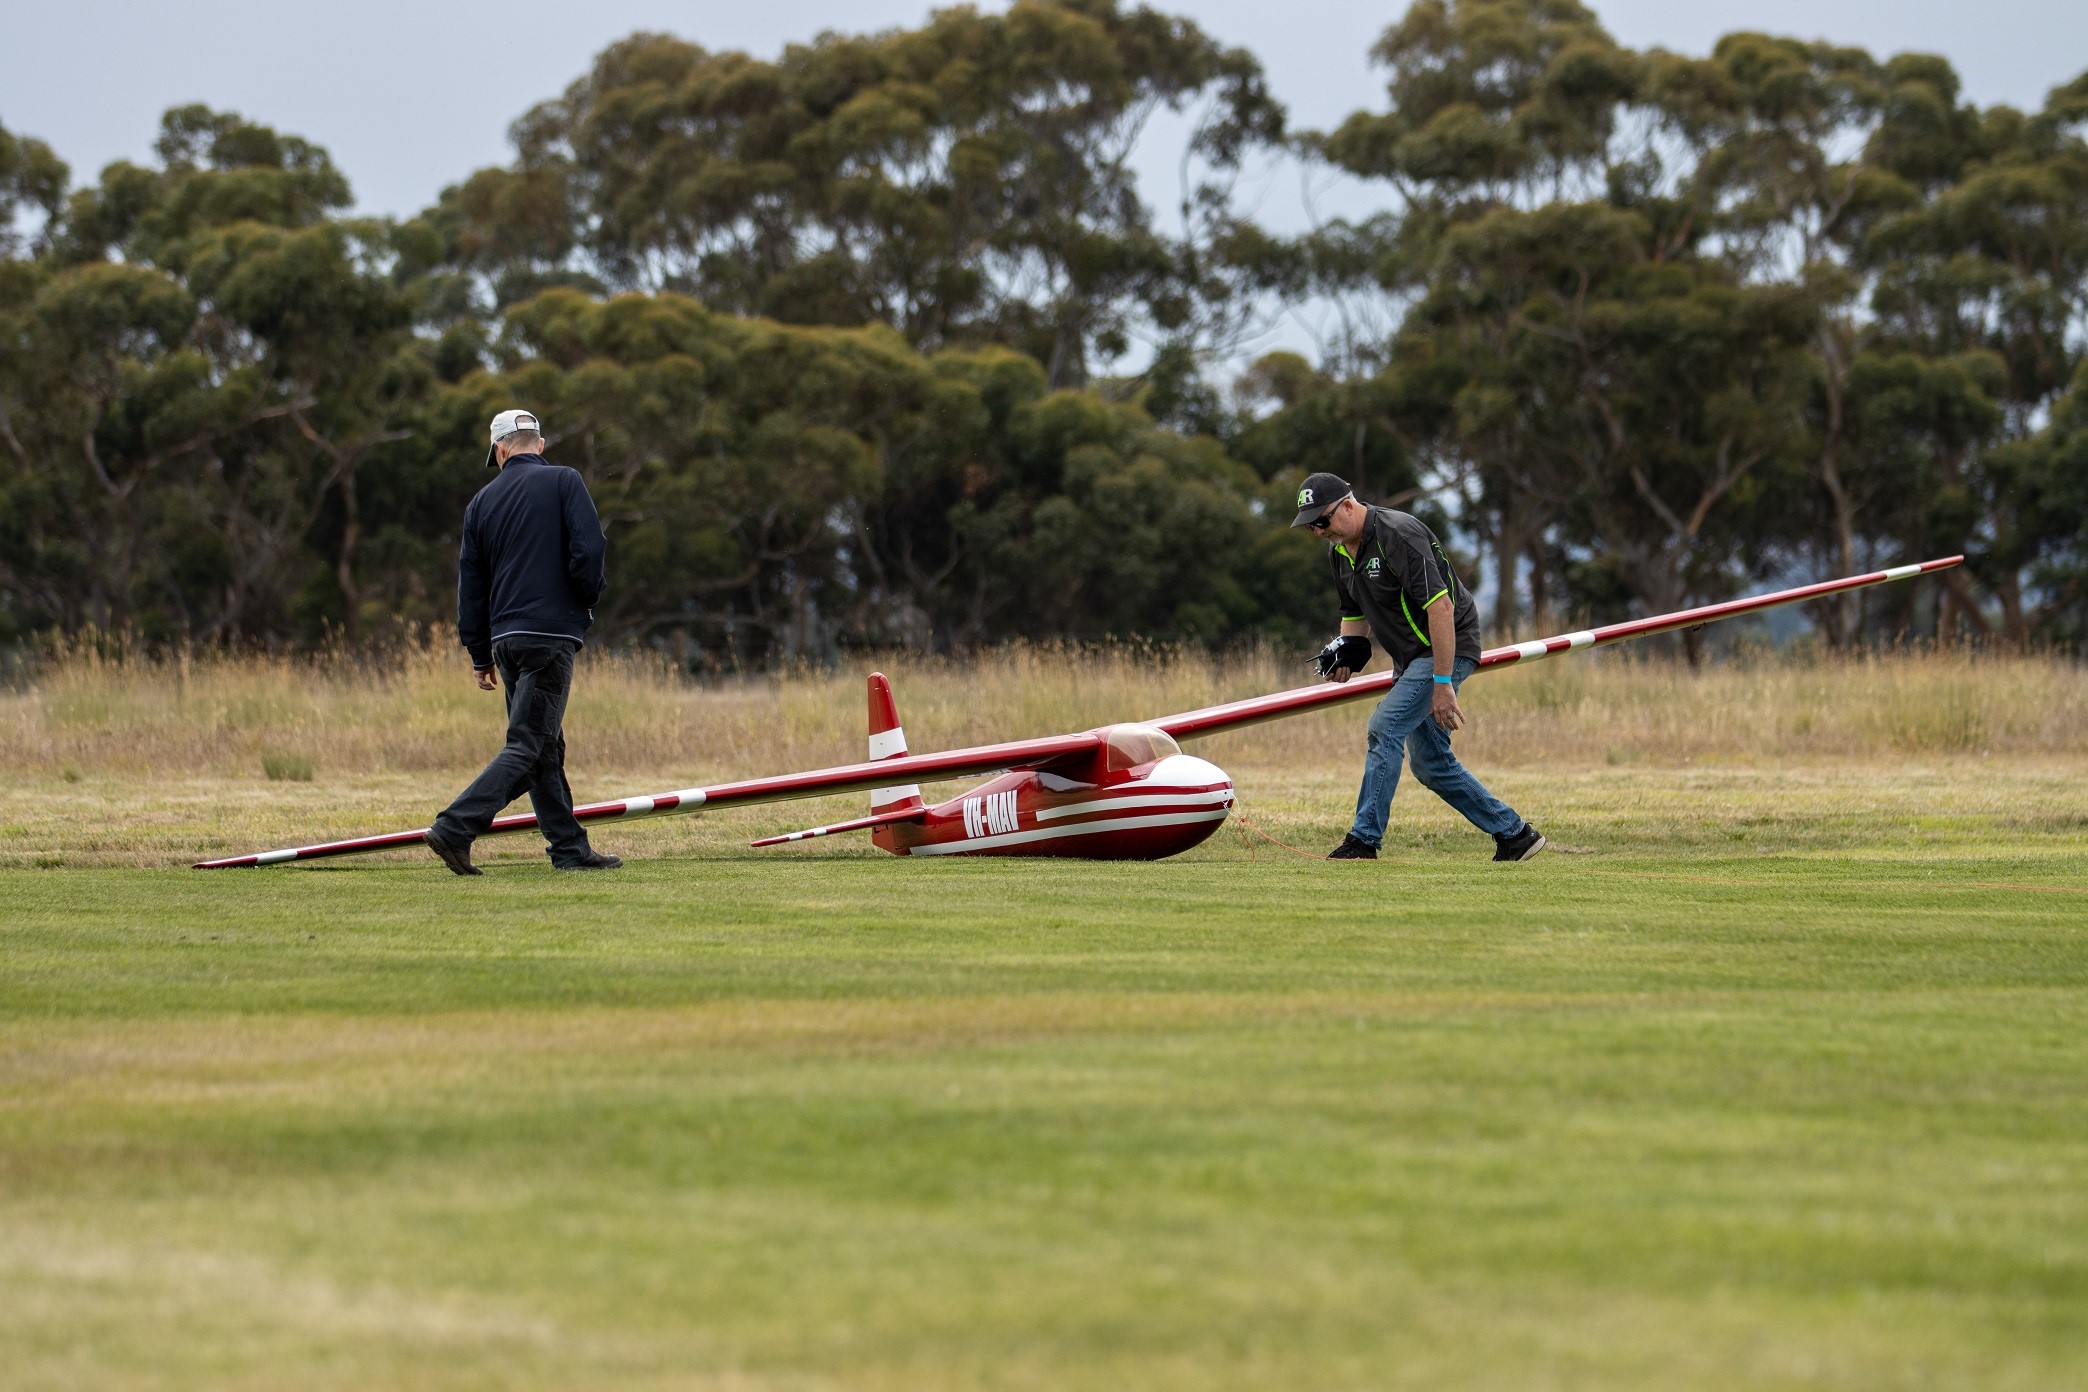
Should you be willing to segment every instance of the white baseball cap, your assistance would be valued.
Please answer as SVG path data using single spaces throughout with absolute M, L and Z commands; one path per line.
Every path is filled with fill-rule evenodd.
M 486 461 L 486 468 L 497 466 L 497 446 L 509 436 L 519 431 L 542 432 L 539 420 L 532 412 L 516 409 L 501 411 L 492 419 L 489 429 L 489 450 Z

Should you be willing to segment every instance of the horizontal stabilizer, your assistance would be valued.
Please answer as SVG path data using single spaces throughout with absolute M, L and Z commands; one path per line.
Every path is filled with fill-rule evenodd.
M 754 847 L 764 847 L 840 833 L 871 829 L 882 825 L 924 819 L 927 810 L 921 805 L 873 814 L 860 818 L 752 841 L 750 845 Z

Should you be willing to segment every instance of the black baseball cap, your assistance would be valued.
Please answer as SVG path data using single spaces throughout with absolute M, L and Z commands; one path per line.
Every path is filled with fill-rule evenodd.
M 1351 484 L 1330 472 L 1311 473 L 1304 481 L 1297 496 L 1297 512 L 1291 527 L 1305 526 L 1317 520 L 1338 502 L 1352 495 Z

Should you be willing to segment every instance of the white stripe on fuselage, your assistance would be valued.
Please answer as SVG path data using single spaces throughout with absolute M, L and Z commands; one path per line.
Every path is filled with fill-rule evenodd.
M 1039 822 L 1058 818 L 1112 810 L 1121 808 L 1230 803 L 1234 795 L 1231 787 L 1205 791 L 1187 791 L 1141 795 L 1097 798 L 1037 810 L 1034 815 Z
M 1211 810 L 1186 813 L 1117 818 L 987 836 L 955 841 L 913 846 L 908 853 L 914 855 L 940 855 L 964 853 L 985 849 L 1108 832 L 1221 821 L 1229 814 L 1229 808 L 1221 807 Z

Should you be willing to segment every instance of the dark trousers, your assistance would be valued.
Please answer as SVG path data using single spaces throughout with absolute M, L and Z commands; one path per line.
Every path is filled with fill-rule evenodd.
M 434 822 L 431 830 L 454 846 L 466 848 L 488 828 L 503 809 L 526 790 L 555 866 L 577 865 L 591 852 L 586 833 L 574 816 L 572 795 L 564 773 L 562 722 L 574 670 L 574 647 L 558 640 L 514 637 L 497 640 L 492 650 L 504 686 L 508 716 L 507 743 L 478 776 Z

